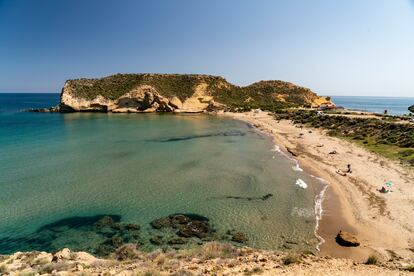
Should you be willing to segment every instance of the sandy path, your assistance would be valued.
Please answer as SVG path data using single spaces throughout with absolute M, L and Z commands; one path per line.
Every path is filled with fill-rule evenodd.
M 255 113 L 227 113 L 223 115 L 250 123 L 273 137 L 277 145 L 284 149 L 288 147 L 300 155 L 296 158 L 304 170 L 329 182 L 329 186 L 323 205 L 324 211 L 320 225 L 319 233 L 327 242 L 321 247 L 322 253 L 338 257 L 350 257 L 360 260 L 375 251 L 389 259 L 400 259 L 414 260 L 414 171 L 408 168 L 404 168 L 392 161 L 370 152 L 352 143 L 336 138 L 325 135 L 323 131 L 315 129 L 295 127 L 290 121 L 276 121 L 272 116 L 265 112 Z M 346 248 L 338 246 L 334 239 L 340 229 L 346 230 L 356 234 L 361 243 L 361 248 Z M 391 181 L 395 184 L 392 193 L 382 194 L 377 191 L 386 181 Z M 335 173 L 339 169 L 345 170 L 348 163 L 352 165 L 352 173 L 347 176 L 342 176 Z M 328 154 L 335 149 L 338 154 Z M 324 144 L 318 148 L 317 144 Z

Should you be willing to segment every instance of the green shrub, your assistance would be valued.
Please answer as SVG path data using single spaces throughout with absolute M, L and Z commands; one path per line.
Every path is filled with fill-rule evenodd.
M 372 265 L 377 265 L 379 262 L 378 257 L 374 255 L 370 255 L 366 261 L 365 264 Z
M 301 260 L 295 255 L 289 255 L 285 256 L 282 260 L 282 262 L 284 265 L 288 265 L 297 263 Z

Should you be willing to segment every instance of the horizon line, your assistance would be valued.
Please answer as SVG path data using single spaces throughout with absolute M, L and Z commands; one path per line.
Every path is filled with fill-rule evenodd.
M 339 95 L 324 93 L 317 94 L 318 96 L 327 97 L 369 97 L 388 98 L 414 98 L 414 96 L 387 96 L 363 95 Z M 19 92 L 10 92 L 0 91 L 0 94 L 61 94 L 61 92 L 47 92 L 43 91 L 39 92 L 40 91 L 30 92 L 23 91 Z

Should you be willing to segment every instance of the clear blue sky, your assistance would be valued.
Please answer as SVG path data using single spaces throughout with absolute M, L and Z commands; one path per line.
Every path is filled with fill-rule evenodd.
M 146 1 L 132 0 L 0 0 L 0 92 L 59 92 L 66 78 L 98 77 L 120 72 L 201 73 L 221 75 L 231 82 L 242 85 L 263 79 L 282 79 L 306 86 L 321 94 L 344 95 L 414 96 L 414 0 L 259 0 L 150 0 Z

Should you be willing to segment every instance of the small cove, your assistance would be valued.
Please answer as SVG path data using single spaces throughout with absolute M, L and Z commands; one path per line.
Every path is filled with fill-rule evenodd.
M 297 169 L 295 162 L 273 150 L 274 146 L 270 138 L 258 132 L 245 123 L 234 120 L 205 115 L 121 114 L 81 113 L 67 114 L 43 114 L 16 112 L 22 108 L 10 107 L 0 115 L 0 146 L 2 154 L 0 158 L 0 211 L 2 218 L 0 225 L 0 253 L 9 253 L 20 250 L 57 250 L 66 246 L 76 250 L 94 251 L 98 246 L 118 232 L 102 234 L 102 230 L 97 231 L 95 223 L 101 218 L 109 215 L 118 223 L 139 225 L 140 230 L 133 229 L 125 235 L 124 241 L 137 242 L 145 251 L 159 247 L 150 242 L 151 238 L 162 235 L 167 240 L 173 236 L 172 229 L 154 229 L 149 222 L 174 214 L 196 214 L 207 218 L 214 231 L 214 239 L 231 242 L 228 233 L 234 231 L 243 233 L 248 240 L 245 244 L 256 248 L 290 250 L 313 249 L 318 242 L 314 235 L 315 223 L 314 199 L 323 185 L 316 179 Z M 305 190 L 294 183 L 300 178 L 308 185 Z M 188 245 L 174 245 L 180 247 L 203 242 L 197 238 L 192 238 Z M 30 99 L 26 102 L 36 102 L 51 105 L 43 99 Z

